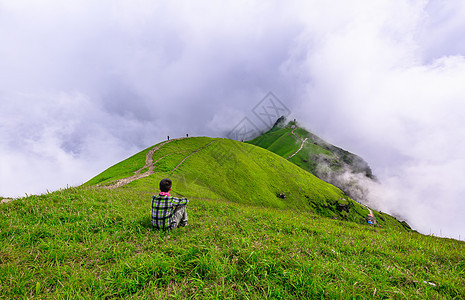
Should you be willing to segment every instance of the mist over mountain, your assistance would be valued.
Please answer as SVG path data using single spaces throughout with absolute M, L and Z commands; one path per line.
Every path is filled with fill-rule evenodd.
M 343 191 L 350 197 L 361 203 L 369 203 L 369 186 L 368 182 L 374 183 L 378 182 L 367 162 L 360 157 L 348 151 L 330 144 L 304 128 L 296 120 L 287 122 L 285 117 L 281 116 L 270 130 L 255 138 L 247 142 L 269 150 L 283 157 L 323 180 L 334 185 Z

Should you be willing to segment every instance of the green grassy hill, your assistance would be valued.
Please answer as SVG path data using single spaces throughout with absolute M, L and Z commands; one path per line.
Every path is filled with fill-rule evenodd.
M 362 221 L 368 210 L 349 199 L 338 189 L 322 181 L 279 156 L 255 146 L 223 139 L 189 138 L 158 145 L 158 150 L 153 152 L 153 167 L 145 166 L 146 154 L 151 152 L 151 147 L 110 168 L 83 185 L 42 195 L 29 196 L 0 205 L 0 298 L 73 299 L 85 298 L 98 299 L 203 299 L 402 298 L 448 298 L 462 299 L 465 292 L 465 242 L 426 236 L 404 229 L 395 219 L 387 215 L 377 215 L 385 220 L 381 227 L 372 228 Z M 188 196 L 190 200 L 188 207 L 189 226 L 169 232 L 155 231 L 150 224 L 151 196 L 157 192 L 158 181 L 165 177 L 173 178 L 173 194 Z M 113 189 L 122 179 L 133 175 L 137 171 L 139 178 Z M 286 194 L 286 199 L 278 198 L 276 194 Z
M 185 196 L 213 199 L 226 199 L 234 202 L 287 209 L 300 209 L 317 213 L 324 216 L 365 224 L 365 218 L 368 212 L 366 208 L 349 198 L 340 190 L 269 151 L 248 144 L 226 139 L 216 139 L 205 137 L 175 140 L 162 146 L 153 156 L 153 161 L 157 161 L 154 171 L 154 175 L 128 184 L 126 188 L 143 184 L 152 185 L 155 190 L 160 179 L 167 177 L 172 178 L 177 184 L 173 189 L 176 194 Z M 135 171 L 144 166 L 146 153 L 151 149 L 149 148 L 119 163 L 91 179 L 86 185 L 110 185 L 119 179 L 129 176 Z M 403 229 L 403 225 L 389 215 L 375 212 L 381 226 Z M 173 170 L 183 159 L 194 151 L 203 148 L 198 154 L 190 156 L 174 173 Z M 281 199 L 277 195 L 284 195 L 286 199 Z
M 360 157 L 343 149 L 330 144 L 319 137 L 303 128 L 297 123 L 293 121 L 287 123 L 282 116 L 269 131 L 254 139 L 246 142 L 260 147 L 266 149 L 279 155 L 321 179 L 338 187 L 350 196 L 358 200 L 364 200 L 365 197 L 362 184 L 357 183 L 357 176 L 366 180 L 376 180 L 369 165 Z M 343 176 L 346 172 L 356 176 L 350 176 L 348 180 L 347 176 Z

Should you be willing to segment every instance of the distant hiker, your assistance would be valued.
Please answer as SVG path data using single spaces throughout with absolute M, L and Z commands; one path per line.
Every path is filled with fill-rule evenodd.
M 156 229 L 170 230 L 187 225 L 188 219 L 186 208 L 189 199 L 171 197 L 170 193 L 172 185 L 172 181 L 167 178 L 160 180 L 159 186 L 160 192 L 158 196 L 152 196 L 152 224 Z
M 169 134 L 167 137 L 168 142 L 170 139 Z
M 371 213 L 367 215 L 366 220 L 367 218 L 367 222 L 370 226 L 374 226 L 376 223 L 376 219 Z
M 188 134 L 187 132 L 186 135 L 187 139 L 189 135 Z

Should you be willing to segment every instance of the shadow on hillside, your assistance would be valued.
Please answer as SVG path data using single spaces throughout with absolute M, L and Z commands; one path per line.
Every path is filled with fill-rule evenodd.
M 149 216 L 150 217 L 146 217 L 139 219 L 137 223 L 141 226 L 147 229 L 151 229 L 152 231 L 153 227 L 151 221 L 151 217 Z

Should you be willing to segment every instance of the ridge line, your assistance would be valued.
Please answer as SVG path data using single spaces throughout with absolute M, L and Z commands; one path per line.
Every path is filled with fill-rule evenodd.
M 108 189 L 112 189 L 120 187 L 125 185 L 131 182 L 148 176 L 154 174 L 154 168 L 155 168 L 153 160 L 153 154 L 158 150 L 164 145 L 172 141 L 183 139 L 183 138 L 172 139 L 163 142 L 155 146 L 147 152 L 146 157 L 145 165 L 133 173 L 135 174 L 126 178 L 118 179 L 114 184 L 103 186 L 97 184 L 97 187 Z M 147 171 L 141 174 L 140 173 L 144 168 L 149 168 Z M 166 155 L 157 160 L 156 162 L 165 157 Z

